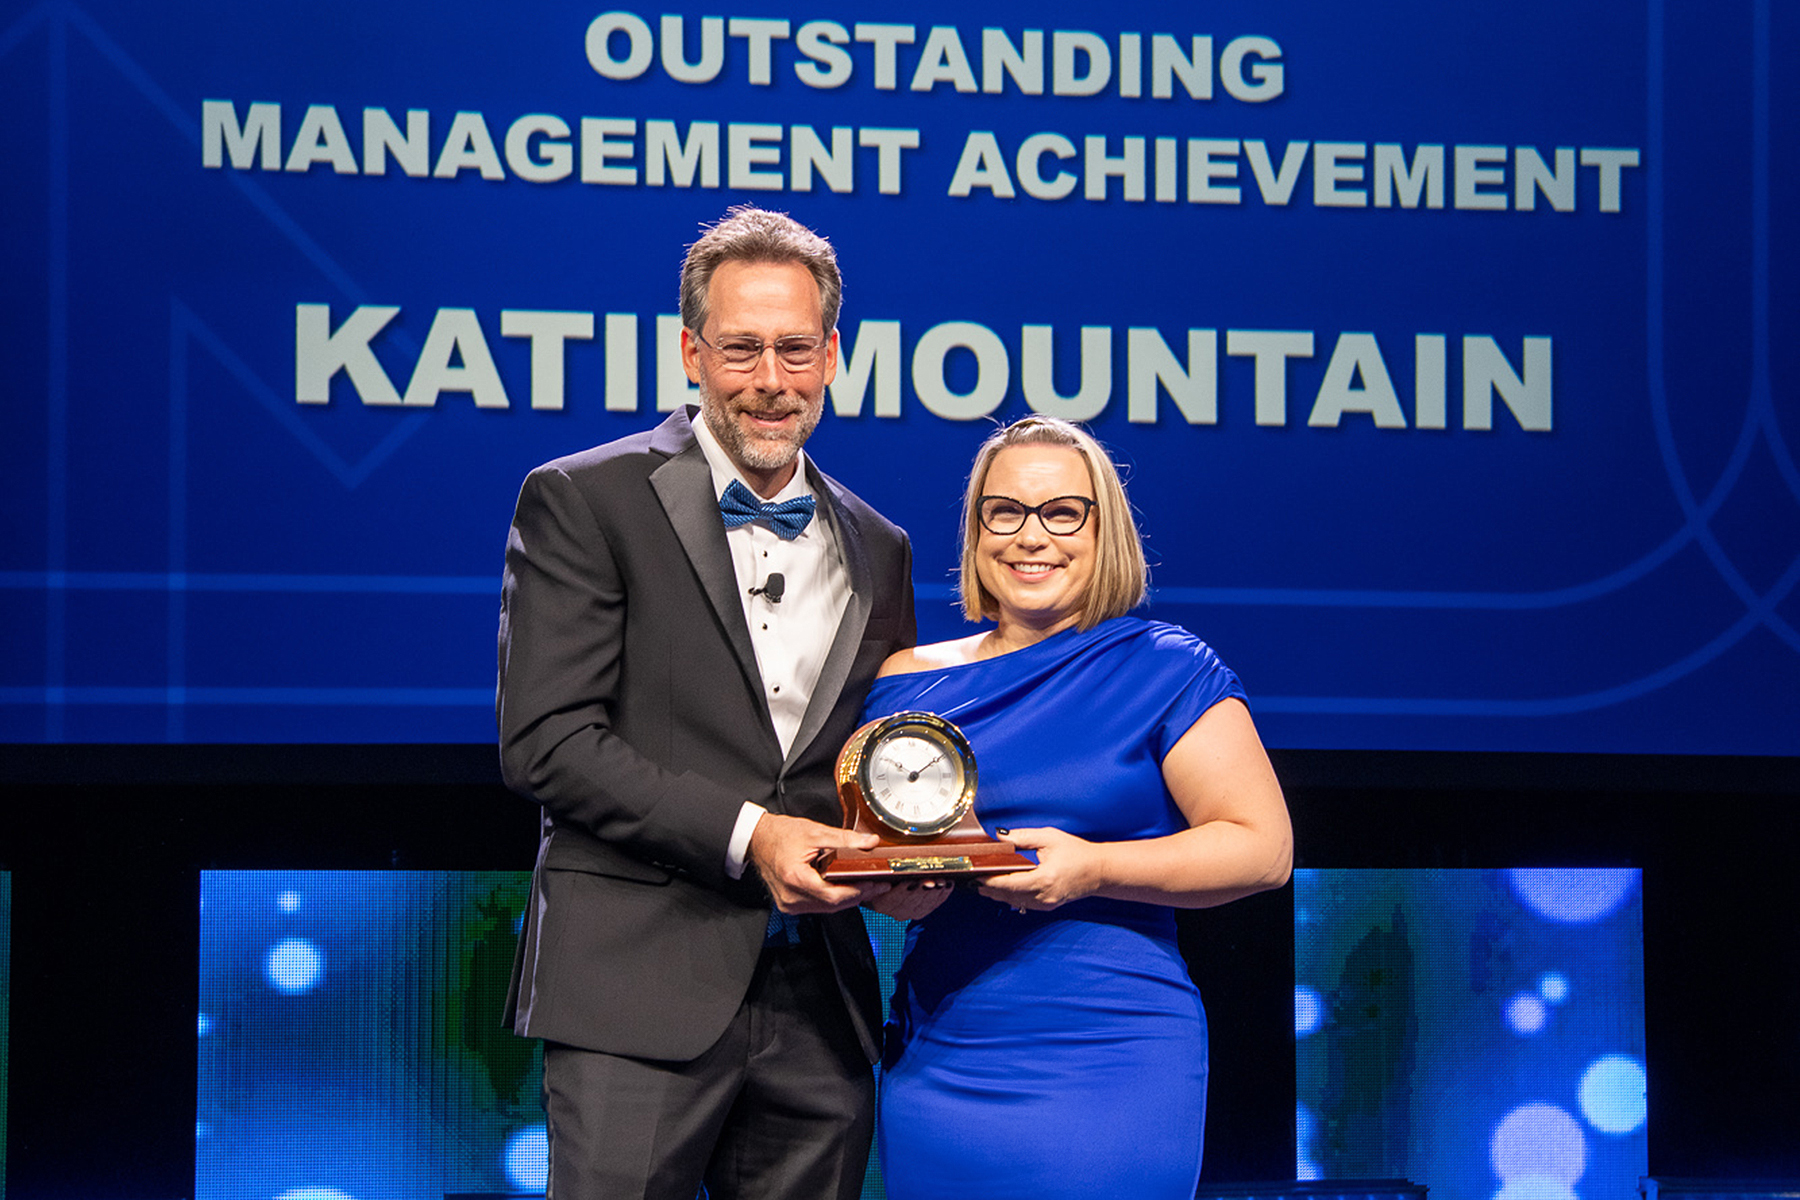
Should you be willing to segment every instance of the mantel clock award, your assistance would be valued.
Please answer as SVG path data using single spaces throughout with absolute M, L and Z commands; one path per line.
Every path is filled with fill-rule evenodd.
M 879 836 L 881 844 L 869 851 L 841 850 L 822 873 L 832 881 L 930 877 L 969 878 L 1029 869 L 1035 865 L 1007 842 L 994 839 L 982 828 L 972 809 L 978 780 L 975 759 L 967 739 L 955 724 L 931 712 L 904 711 L 870 722 L 852 734 L 836 761 L 836 780 L 846 828 Z

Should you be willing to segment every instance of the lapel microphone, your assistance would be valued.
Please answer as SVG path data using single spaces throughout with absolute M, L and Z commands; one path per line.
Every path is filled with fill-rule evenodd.
M 749 594 L 753 596 L 762 595 L 772 604 L 779 604 L 784 594 L 785 588 L 785 578 L 780 572 L 774 572 L 769 575 L 763 587 L 750 589 Z

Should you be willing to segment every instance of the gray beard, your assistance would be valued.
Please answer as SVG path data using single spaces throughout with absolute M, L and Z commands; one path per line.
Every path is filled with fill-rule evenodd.
M 805 442 L 816 427 L 822 412 L 822 404 L 816 409 L 809 405 L 800 415 L 800 422 L 792 434 L 773 438 L 752 438 L 735 419 L 728 402 L 718 397 L 706 382 L 702 381 L 700 387 L 702 414 L 715 438 L 733 461 L 757 471 L 767 472 L 780 470 L 793 463 Z

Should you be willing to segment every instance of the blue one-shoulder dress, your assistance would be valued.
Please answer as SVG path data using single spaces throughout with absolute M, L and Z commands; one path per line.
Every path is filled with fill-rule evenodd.
M 1173 911 L 1163 906 L 1090 897 L 1049 912 L 1021 913 L 960 888 L 936 913 L 910 925 L 886 1034 L 880 1101 L 880 1153 L 888 1195 L 896 1200 L 1047 1200 L 1104 1195 L 1190 1200 L 1197 1185 L 1202 1151 L 1207 1055 L 1205 1013 L 1176 945 Z M 911 709 L 936 712 L 959 725 L 971 742 L 978 768 L 977 812 L 986 829 L 1052 826 L 1093 841 L 1153 838 L 1187 828 L 1160 775 L 1163 756 L 1210 706 L 1244 691 L 1211 648 L 1180 627 L 1124 616 L 1083 632 L 1068 630 L 1006 656 L 878 680 L 865 703 L 865 720 Z

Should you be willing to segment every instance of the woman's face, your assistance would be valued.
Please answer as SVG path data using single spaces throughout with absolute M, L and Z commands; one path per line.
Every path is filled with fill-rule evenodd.
M 979 580 L 998 604 L 1000 624 L 1022 624 L 1047 635 L 1073 625 L 1080 616 L 1095 569 L 1099 520 L 1090 510 L 1079 531 L 1054 535 L 1045 528 L 1041 514 L 1028 515 L 1016 533 L 996 534 L 981 526 L 975 558 Z M 1096 498 L 1084 458 L 1072 448 L 1052 445 L 1021 445 L 1002 449 L 994 458 L 981 488 L 981 495 L 1007 497 L 1033 508 L 1060 497 Z

